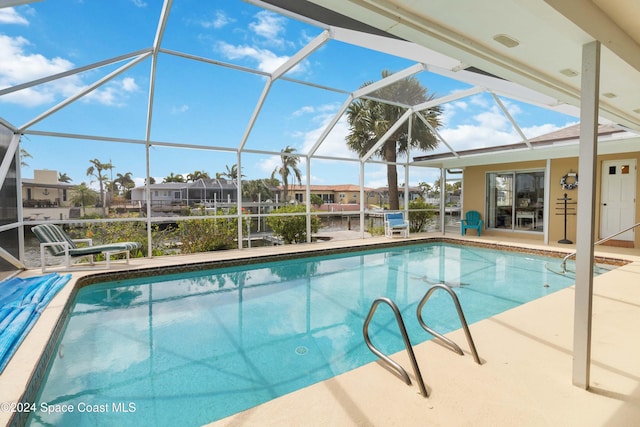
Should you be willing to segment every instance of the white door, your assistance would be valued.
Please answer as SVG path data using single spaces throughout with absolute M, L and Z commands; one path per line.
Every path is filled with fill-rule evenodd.
M 635 223 L 636 165 L 636 159 L 622 160 L 604 161 L 602 165 L 601 200 L 600 233 L 600 238 L 605 238 L 623 229 L 631 226 Z M 634 231 L 630 230 L 615 237 L 614 240 L 619 240 L 634 241 Z

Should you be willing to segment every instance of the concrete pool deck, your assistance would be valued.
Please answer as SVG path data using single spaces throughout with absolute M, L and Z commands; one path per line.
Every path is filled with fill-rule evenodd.
M 414 383 L 408 386 L 380 364 L 375 362 L 211 424 L 217 426 L 272 426 L 290 425 L 323 426 L 331 425 L 414 426 L 637 426 L 640 418 L 640 342 L 638 335 L 640 320 L 640 259 L 632 249 L 598 247 L 597 254 L 632 261 L 626 265 L 596 278 L 594 282 L 591 388 L 587 391 L 572 385 L 573 307 L 574 289 L 570 287 L 469 326 L 483 365 L 475 364 L 470 354 L 461 357 L 432 341 L 415 346 L 415 353 L 430 396 L 421 397 L 404 351 L 392 357 L 405 366 Z M 69 283 L 52 301 L 0 376 L 0 402 L 16 402 L 24 393 L 27 384 L 77 280 L 96 271 L 77 271 Z M 216 260 L 273 255 L 294 249 L 297 253 L 321 249 L 387 243 L 389 239 L 377 237 L 363 240 L 342 240 L 292 247 L 268 247 L 215 253 Z M 130 266 L 114 263 L 112 271 L 168 266 L 211 261 L 211 253 L 191 256 L 132 260 Z M 480 238 L 468 237 L 464 240 L 547 250 L 572 251 L 572 246 L 557 247 L 484 236 Z M 463 332 L 459 330 L 447 335 L 468 351 Z M 12 414 L 0 411 L 0 425 L 8 424 Z M 19 276 L 39 275 L 41 270 L 31 270 Z

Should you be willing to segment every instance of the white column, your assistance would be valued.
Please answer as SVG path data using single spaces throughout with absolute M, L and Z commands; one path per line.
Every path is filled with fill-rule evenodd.
M 446 212 L 445 208 L 446 204 L 445 198 L 446 190 L 446 169 L 443 167 L 441 167 L 440 184 L 440 212 L 441 232 L 443 235 L 445 234 Z
M 575 304 L 574 319 L 573 368 L 573 384 L 584 389 L 589 389 L 591 354 L 591 338 L 593 286 L 592 272 L 594 248 L 595 204 L 595 190 L 599 96 L 600 50 L 600 42 L 595 41 L 583 46 L 582 55 L 582 67 L 579 160 L 578 173 L 580 178 L 578 190 L 577 213 L 576 260 Z

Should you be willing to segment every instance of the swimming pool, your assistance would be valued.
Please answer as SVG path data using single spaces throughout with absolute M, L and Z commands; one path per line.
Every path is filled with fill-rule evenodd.
M 362 338 L 362 324 L 374 299 L 383 295 L 394 300 L 402 312 L 413 344 L 432 338 L 419 327 L 415 313 L 417 303 L 433 283 L 444 282 L 455 288 L 469 324 L 571 285 L 574 279 L 549 272 L 544 266 L 549 257 L 441 243 L 415 245 L 285 261 L 91 285 L 79 290 L 34 405 L 37 410 L 29 416 L 28 425 L 199 425 L 219 419 L 376 360 Z M 404 348 L 390 309 L 379 308 L 369 330 L 376 347 L 389 354 Z M 443 333 L 461 327 L 450 298 L 444 293 L 435 293 L 423 311 L 426 324 Z M 482 342 L 475 343 L 482 356 Z

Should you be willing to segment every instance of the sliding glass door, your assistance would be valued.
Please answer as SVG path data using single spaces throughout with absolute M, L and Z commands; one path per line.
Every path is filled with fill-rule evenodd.
M 525 231 L 542 232 L 544 220 L 544 171 L 528 171 L 526 172 L 499 172 L 487 174 L 487 227 L 489 228 Z

